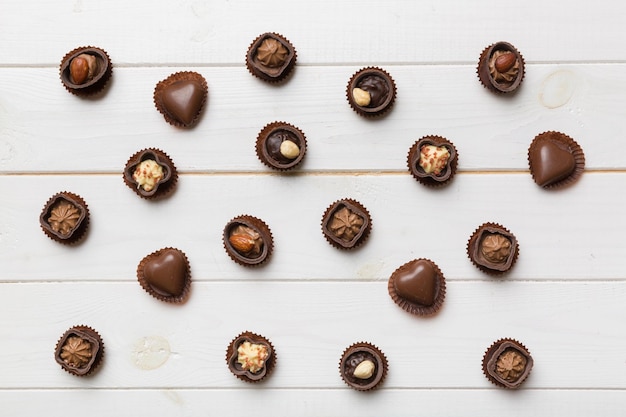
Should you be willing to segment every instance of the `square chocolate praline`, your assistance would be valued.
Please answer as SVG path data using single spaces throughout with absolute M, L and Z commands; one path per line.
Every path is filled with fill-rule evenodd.
M 40 215 L 40 225 L 47 236 L 56 241 L 63 243 L 72 244 L 78 242 L 83 236 L 86 230 L 88 222 L 88 209 L 86 204 L 82 198 L 75 194 L 67 192 L 62 192 L 56 194 L 49 199 L 43 209 Z M 78 211 L 79 215 L 70 231 L 66 235 L 54 229 L 49 220 L 53 211 L 59 204 L 65 202 L 73 207 Z
M 322 220 L 322 230 L 327 241 L 332 245 L 341 249 L 354 249 L 364 242 L 368 238 L 371 228 L 371 221 L 369 213 L 359 202 L 351 199 L 344 199 L 334 202 L 326 211 Z M 357 216 L 362 220 L 362 224 L 358 228 L 358 229 L 350 239 L 346 239 L 336 234 L 332 229 L 332 224 L 336 214 L 344 209 L 348 209 L 349 213 Z M 350 227 L 351 225 L 346 224 L 345 227 Z
M 55 361 L 66 371 L 77 376 L 85 376 L 91 374 L 99 365 L 102 359 L 104 348 L 101 337 L 96 331 L 89 327 L 85 326 L 77 326 L 69 329 L 62 335 L 57 344 L 55 351 Z M 88 362 L 79 366 L 73 365 L 64 361 L 61 356 L 64 348 L 69 338 L 76 337 L 88 343 L 91 347 L 91 356 Z

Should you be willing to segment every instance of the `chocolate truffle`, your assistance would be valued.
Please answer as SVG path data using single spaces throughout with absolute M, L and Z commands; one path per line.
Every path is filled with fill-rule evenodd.
M 53 195 L 47 202 L 40 215 L 40 225 L 45 234 L 50 238 L 58 242 L 66 244 L 74 244 L 79 242 L 84 236 L 89 223 L 89 212 L 86 202 L 79 196 L 70 192 L 64 191 Z
M 157 109 L 164 117 L 167 122 L 174 126 L 184 128 L 190 128 L 196 124 L 206 103 L 208 95 L 208 87 L 205 78 L 200 74 L 196 72 L 185 71 L 175 73 L 171 75 L 157 84 L 154 90 L 153 100 Z
M 367 391 L 378 387 L 383 381 L 386 376 L 388 369 L 388 364 L 385 355 L 375 346 L 369 343 L 360 342 L 352 345 L 345 349 L 340 360 L 339 366 L 339 370 L 341 377 L 348 386 L 359 391 Z
M 285 80 L 292 71 L 296 63 L 297 55 L 296 51 L 292 44 L 282 35 L 268 32 L 260 35 L 252 42 L 248 49 L 246 56 L 246 65 L 250 73 L 262 80 L 272 83 L 277 83 Z
M 531 175 L 536 184 L 546 189 L 565 187 L 575 182 L 583 173 L 585 164 L 585 158 L 582 149 L 574 139 L 562 133 L 553 131 L 547 131 L 536 136 L 533 140 L 528 151 L 528 159 Z
M 372 222 L 368 211 L 362 204 L 355 200 L 351 199 L 341 199 L 331 204 L 325 212 L 322 218 L 321 226 L 324 236 L 329 243 L 335 247 L 348 250 L 356 248 L 366 241 L 370 234 Z
M 123 177 L 125 184 L 141 197 L 147 199 L 154 199 L 163 197 L 169 194 L 174 188 L 177 182 L 178 177 L 176 168 L 169 156 L 159 149 L 148 148 L 140 151 L 131 156 L 127 162 L 124 170 Z
M 274 368 L 276 361 L 276 356 L 275 351 L 270 341 L 261 335 L 246 331 L 237 336 L 229 345 L 226 352 L 226 362 L 231 372 L 239 379 L 246 382 L 259 382 L 268 376 Z
M 89 46 L 76 48 L 65 55 L 62 60 L 60 66 L 60 77 L 64 86 L 69 92 L 78 96 L 88 96 L 100 92 L 105 86 L 109 80 L 112 74 L 112 66 L 108 54 L 103 50 L 96 47 Z
M 493 343 L 487 350 L 483 357 L 482 365 L 485 376 L 494 384 L 498 386 L 510 389 L 518 389 L 528 376 L 533 366 L 533 360 L 529 352 L 524 345 L 513 339 L 504 338 Z
M 270 230 L 266 223 L 255 217 L 247 215 L 242 215 L 234 218 L 227 223 L 223 231 L 223 243 L 226 251 L 230 258 L 237 263 L 244 266 L 259 266 L 268 261 L 273 249 L 273 238 Z
M 258 134 L 256 144 L 256 153 L 260 161 L 271 168 L 282 171 L 292 169 L 301 163 L 304 157 L 306 150 L 306 139 L 304 133 L 296 127 L 290 124 L 283 122 L 274 122 L 265 126 Z
M 93 373 L 101 363 L 104 352 L 104 346 L 100 335 L 93 329 L 87 326 L 80 325 L 70 328 L 60 338 L 57 343 L 55 351 L 55 361 L 66 371 L 71 374 L 78 376 L 85 376 Z
M 349 80 L 346 93 L 349 104 L 356 113 L 362 116 L 368 117 L 381 116 L 391 109 L 396 97 L 396 86 L 394 81 L 390 75 L 383 69 L 376 67 L 366 67 L 356 72 Z
M 478 76 L 482 84 L 489 90 L 496 93 L 510 93 L 515 91 L 520 85 L 524 77 L 524 60 L 522 56 L 514 46 L 507 42 L 497 42 L 484 49 L 480 56 L 477 69 Z
M 154 252 L 148 255 L 141 260 L 137 268 L 137 277 L 140 284 L 145 291 L 152 296 L 162 301 L 173 303 L 181 303 L 186 300 L 190 290 L 191 280 L 190 268 L 187 256 L 179 249 L 167 247 Z
M 396 269 L 389 278 L 388 285 L 388 291 L 391 297 L 396 304 L 409 313 L 420 316 L 427 316 L 435 314 L 440 308 L 444 300 L 446 288 L 445 283 L 445 277 L 437 265 L 429 259 L 420 258 L 408 262 Z
M 504 273 L 510 270 L 516 261 L 519 253 L 518 244 L 515 236 L 507 228 L 495 223 L 484 223 L 476 229 L 470 238 L 467 245 L 467 253 L 472 263 L 482 271 L 489 274 L 495 275 Z
M 443 137 L 429 135 L 431 136 L 424 136 L 413 144 L 409 151 L 407 159 L 407 163 L 409 171 L 418 182 L 431 187 L 436 187 L 448 184 L 456 172 L 458 156 L 455 146 L 449 141 Z

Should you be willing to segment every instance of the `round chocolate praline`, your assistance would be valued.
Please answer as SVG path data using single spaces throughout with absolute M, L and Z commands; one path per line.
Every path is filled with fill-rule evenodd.
M 246 65 L 250 73 L 261 80 L 271 83 L 277 83 L 285 81 L 292 71 L 295 66 L 297 58 L 297 54 L 295 49 L 288 39 L 277 33 L 268 32 L 260 35 L 251 43 L 246 54 Z
M 484 87 L 495 93 L 504 94 L 511 93 L 517 90 L 524 78 L 524 60 L 522 55 L 514 46 L 507 42 L 497 42 L 484 49 L 480 56 L 477 68 L 477 73 L 480 80 Z
M 472 235 L 469 240 L 467 246 L 467 253 L 473 264 L 483 272 L 494 275 L 502 274 L 510 270 L 515 263 L 519 254 L 519 250 L 516 237 L 506 228 L 496 223 L 487 222 L 479 226 Z
M 429 135 L 421 138 L 413 144 L 409 151 L 407 158 L 407 163 L 409 171 L 416 180 L 425 185 L 433 187 L 438 187 L 448 184 L 456 172 L 458 157 L 457 151 L 454 145 L 449 141 L 441 136 Z M 422 158 L 422 152 L 424 147 L 433 146 L 437 148 L 444 148 L 447 152 L 447 157 L 442 169 L 432 169 L 428 171 L 423 167 Z
M 73 50 L 66 54 L 63 58 L 60 65 L 60 78 L 66 90 L 75 95 L 80 96 L 88 96 L 93 95 L 101 91 L 105 86 L 109 80 L 112 74 L 112 65 L 107 52 L 100 48 L 90 46 L 85 47 L 80 47 Z M 71 74 L 70 68 L 73 60 L 83 54 L 91 56 L 95 58 L 96 69 L 92 76 L 88 77 L 83 80 L 74 80 Z
M 129 158 L 124 170 L 123 177 L 125 184 L 141 197 L 147 199 L 155 199 L 163 197 L 169 194 L 174 188 L 177 182 L 178 177 L 176 168 L 169 156 L 159 149 L 151 148 L 138 151 Z M 162 175 L 160 179 L 154 183 L 152 188 L 147 187 L 140 182 L 135 176 L 136 170 L 144 161 L 153 161 L 159 166 L 162 171 Z
M 383 69 L 376 67 L 367 67 L 358 71 L 353 75 L 348 83 L 346 92 L 348 101 L 353 110 L 359 115 L 367 117 L 381 116 L 391 109 L 396 97 L 396 86 L 394 81 L 390 75 Z M 366 102 L 361 102 L 355 96 L 360 94 L 364 94 L 368 98 Z
M 298 128 L 290 124 L 283 122 L 274 122 L 265 126 L 258 134 L 256 144 L 256 152 L 259 160 L 269 167 L 277 170 L 284 171 L 294 168 L 302 162 L 306 151 L 306 138 L 303 132 Z M 284 142 L 291 142 L 290 147 L 285 150 Z M 298 153 L 291 154 L 294 150 Z
M 208 88 L 206 80 L 202 75 L 196 72 L 188 71 L 183 71 L 172 74 L 165 79 L 157 83 L 154 90 L 153 99 L 156 108 L 163 116 L 167 123 L 180 128 L 190 128 L 197 124 L 198 121 L 207 101 L 208 93 Z
M 348 347 L 343 353 L 339 365 L 339 371 L 342 378 L 347 385 L 352 388 L 359 391 L 367 391 L 377 388 L 383 381 L 386 376 L 388 369 L 388 364 L 385 355 L 375 346 L 369 343 L 359 342 Z M 360 364 L 366 361 L 370 361 L 374 366 L 371 376 L 365 378 L 361 378 L 355 375 L 355 371 Z
M 272 371 L 276 363 L 276 355 L 275 350 L 271 342 L 264 336 L 247 331 L 245 331 L 232 340 L 227 349 L 226 354 L 226 361 L 230 371 L 239 379 L 246 382 L 256 383 L 265 379 Z M 267 351 L 267 357 L 264 361 L 263 365 L 260 370 L 253 372 L 249 369 L 245 369 L 238 360 L 239 354 L 238 349 L 244 342 L 263 346 Z
M 549 131 L 538 134 L 533 140 L 528 151 L 528 158 L 529 166 L 532 177 L 536 184 L 545 189 L 553 189 L 565 187 L 575 182 L 583 174 L 585 163 L 585 157 L 582 148 L 574 139 L 563 133 L 552 131 Z
M 497 386 L 509 389 L 515 389 L 519 388 L 529 375 L 534 363 L 533 359 L 526 347 L 514 339 L 504 338 L 493 343 L 485 352 L 482 363 L 483 371 L 488 380 Z
M 441 270 L 433 261 L 423 258 L 418 258 L 404 264 L 395 270 L 390 277 L 388 283 L 388 292 L 394 302 L 404 310 L 412 314 L 420 316 L 429 316 L 438 312 L 445 298 L 446 289 L 445 278 Z
M 48 237 L 58 242 L 71 245 L 77 243 L 82 240 L 86 233 L 89 222 L 89 210 L 87 205 L 83 198 L 76 194 L 64 191 L 54 195 L 48 200 L 41 213 L 39 219 L 41 228 Z
M 100 366 L 104 352 L 104 345 L 100 336 L 95 330 L 87 326 L 82 325 L 70 328 L 64 333 L 58 341 L 55 350 L 55 361 L 66 371 L 71 374 L 78 376 L 86 376 L 91 374 Z
M 227 223 L 223 231 L 223 244 L 227 253 L 232 260 L 241 265 L 250 267 L 259 266 L 268 261 L 273 249 L 273 238 L 270 230 L 266 223 L 255 217 L 247 215 L 242 215 L 234 218 Z
M 345 250 L 350 250 L 355 249 L 365 242 L 369 236 L 372 226 L 372 222 L 368 210 L 359 202 L 353 199 L 346 198 L 334 202 L 327 208 L 322 218 L 321 227 L 325 238 L 334 247 Z

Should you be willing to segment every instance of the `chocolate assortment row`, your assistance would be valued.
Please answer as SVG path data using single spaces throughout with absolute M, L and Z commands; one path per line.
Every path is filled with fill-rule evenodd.
M 431 316 L 437 313 L 445 300 L 446 284 L 442 270 L 431 259 L 419 258 L 400 265 L 388 279 L 388 294 L 396 305 L 412 315 Z M 537 134 L 528 148 L 528 162 L 532 178 L 537 185 L 546 189 L 560 188 L 574 183 L 584 171 L 584 152 L 574 139 L 560 132 L 550 131 Z M 203 76 L 196 72 L 184 71 L 172 74 L 156 84 L 153 96 L 154 105 L 166 122 L 178 128 L 187 129 L 198 123 L 208 98 L 208 86 Z M 167 303 L 182 303 L 188 298 L 191 282 L 191 268 L 186 255 L 177 248 L 167 247 L 146 255 L 137 265 L 137 281 L 150 296 Z M 177 184 L 178 174 L 172 159 L 160 149 L 150 148 L 138 151 L 128 159 L 122 175 L 124 183 L 142 199 L 153 200 L 169 196 Z M 415 142 L 407 153 L 407 170 L 420 184 L 435 188 L 449 184 L 458 169 L 459 153 L 452 141 L 438 135 L 426 135 Z M 272 232 L 264 220 L 245 214 L 231 219 L 223 228 L 222 239 L 226 254 L 236 263 L 246 267 L 258 267 L 268 262 L 274 249 Z M 508 272 L 516 262 L 519 252 L 517 239 L 507 228 L 489 221 L 479 226 L 469 238 L 466 247 L 468 259 L 482 272 L 497 276 Z M 89 46 L 75 49 L 65 55 L 60 66 L 60 80 L 69 92 L 80 97 L 91 96 L 102 91 L 112 75 L 112 64 L 107 53 L 100 48 Z M 349 197 L 331 203 L 321 217 L 321 233 L 330 245 L 340 250 L 355 250 L 368 240 L 372 225 L 369 211 L 359 202 Z M 354 73 L 348 82 L 345 93 L 348 103 L 355 113 L 365 118 L 380 118 L 391 110 L 397 94 L 396 83 L 387 71 L 378 67 L 365 67 Z M 269 168 L 279 171 L 292 170 L 301 164 L 307 149 L 306 136 L 301 129 L 283 121 L 275 121 L 264 126 L 257 135 L 254 148 L 258 159 Z M 293 72 L 297 58 L 296 48 L 283 35 L 268 32 L 260 35 L 250 44 L 245 57 L 247 70 L 255 77 L 270 84 L 283 84 Z M 49 238 L 64 244 L 76 244 L 84 238 L 89 222 L 89 210 L 85 201 L 74 193 L 63 191 L 52 196 L 46 203 L 40 216 L 40 227 Z M 514 93 L 523 82 L 525 71 L 524 57 L 508 42 L 497 42 L 484 49 L 480 55 L 476 71 L 479 80 L 488 91 L 501 95 Z M 277 358 L 275 347 L 265 336 L 246 331 L 233 338 L 227 348 L 225 357 L 228 368 L 240 380 L 254 383 L 265 379 L 274 369 Z M 482 370 L 487 379 L 499 387 L 516 389 L 526 380 L 533 366 L 533 359 L 524 345 L 514 339 L 504 338 L 496 341 L 486 349 L 482 359 Z M 102 338 L 93 328 L 82 325 L 68 329 L 57 342 L 54 359 L 69 373 L 79 376 L 91 375 L 99 366 L 105 353 Z M 348 386 L 358 391 L 368 391 L 382 384 L 388 371 L 387 358 L 378 347 L 368 342 L 357 342 L 345 349 L 339 361 L 340 376 Z

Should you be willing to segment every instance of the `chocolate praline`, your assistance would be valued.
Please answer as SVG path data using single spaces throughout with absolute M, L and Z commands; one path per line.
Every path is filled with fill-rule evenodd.
M 518 243 L 516 237 L 506 228 L 496 223 L 492 223 L 488 222 L 481 225 L 476 229 L 470 238 L 467 245 L 467 254 L 474 265 L 484 272 L 489 274 L 496 275 L 504 273 L 510 270 L 516 261 L 519 253 Z
M 137 279 L 143 289 L 150 295 L 159 300 L 170 303 L 183 303 L 187 298 L 190 292 L 191 280 L 190 266 L 187 256 L 180 249 L 168 247 L 154 252 L 144 257 L 137 266 Z
M 585 163 L 585 157 L 582 149 L 574 139 L 563 133 L 552 131 L 548 131 L 539 134 L 533 140 L 528 151 L 528 159 L 531 175 L 536 184 L 546 189 L 553 189 L 565 187 L 575 182 L 583 174 Z
M 260 79 L 270 83 L 278 83 L 284 81 L 291 74 L 297 59 L 297 54 L 295 49 L 291 43 L 283 36 L 277 33 L 268 32 L 260 35 L 252 42 L 248 49 L 246 56 L 246 65 L 250 73 Z
M 360 202 L 347 198 L 333 202 L 326 210 L 322 218 L 321 227 L 325 238 L 331 245 L 340 249 L 350 250 L 358 247 L 366 241 L 370 234 L 372 223 L 369 212 Z
M 418 182 L 431 187 L 438 187 L 448 184 L 456 172 L 458 157 L 457 151 L 454 145 L 450 141 L 440 136 L 431 135 L 423 137 L 414 143 L 409 150 L 407 158 L 407 163 L 409 171 Z
M 514 339 L 504 338 L 493 343 L 485 352 L 482 363 L 483 371 L 488 380 L 497 386 L 509 389 L 518 389 L 527 378 L 533 366 L 534 361 L 526 347 Z
M 347 86 L 346 93 L 349 104 L 356 113 L 362 116 L 369 117 L 381 116 L 390 110 L 395 100 L 396 94 L 396 86 L 394 81 L 390 75 L 383 69 L 376 67 L 366 67 L 356 72 L 349 81 Z
M 429 316 L 435 314 L 440 308 L 445 298 L 446 289 L 445 278 L 439 267 L 432 261 L 428 259 L 420 258 L 407 262 L 395 270 L 390 277 L 388 283 L 388 291 L 393 301 L 404 310 L 412 314 L 420 316 Z
M 92 374 L 98 367 L 101 363 L 104 352 L 104 345 L 100 336 L 95 330 L 87 326 L 82 325 L 70 328 L 63 334 L 56 344 L 55 353 L 55 361 L 66 371 L 71 374 L 78 376 L 86 376 Z
M 60 65 L 60 78 L 66 90 L 75 95 L 80 96 L 89 96 L 100 92 L 105 86 L 109 80 L 112 74 L 112 65 L 107 52 L 100 48 L 90 46 L 77 48 L 67 53 L 63 58 Z
M 245 331 L 232 340 L 226 351 L 226 360 L 229 370 L 239 379 L 246 382 L 256 383 L 265 379 L 272 371 L 276 363 L 276 355 L 274 347 L 268 339 L 261 335 Z
M 517 90 L 523 80 L 525 63 L 522 55 L 514 46 L 507 42 L 497 42 L 484 49 L 480 56 L 477 68 L 477 73 L 480 80 L 484 87 L 493 92 L 504 94 L 511 93 Z
M 169 194 L 174 188 L 177 182 L 178 177 L 176 168 L 169 156 L 159 149 L 149 148 L 137 152 L 131 156 L 127 162 L 124 170 L 123 177 L 125 184 L 141 197 L 147 199 L 155 199 L 163 197 Z
M 41 228 L 48 237 L 58 242 L 65 244 L 75 244 L 83 239 L 89 223 L 89 212 L 88 207 L 83 198 L 76 194 L 67 191 L 63 191 L 52 196 L 45 205 L 39 218 Z
M 241 265 L 250 267 L 255 266 L 259 266 L 268 261 L 273 249 L 273 238 L 270 230 L 266 223 L 255 217 L 247 215 L 242 215 L 234 218 L 227 223 L 223 231 L 223 244 L 227 253 L 232 260 Z
M 158 83 L 155 87 L 153 97 L 154 102 L 157 109 L 163 116 L 168 123 L 174 126 L 182 128 L 189 128 L 194 126 L 198 121 L 207 101 L 208 93 L 208 87 L 205 78 L 198 72 L 184 71 L 172 74 L 168 77 Z
M 274 122 L 267 125 L 259 132 L 256 142 L 256 153 L 259 160 L 267 166 L 274 169 L 281 171 L 289 170 L 294 168 L 302 162 L 306 151 L 306 138 L 303 132 L 298 128 L 290 124 L 283 122 Z
M 376 388 L 382 383 L 386 376 L 388 369 L 388 363 L 384 354 L 375 346 L 370 343 L 360 342 L 352 345 L 345 349 L 339 363 L 339 370 L 342 380 L 350 387 L 359 391 L 368 391 Z

